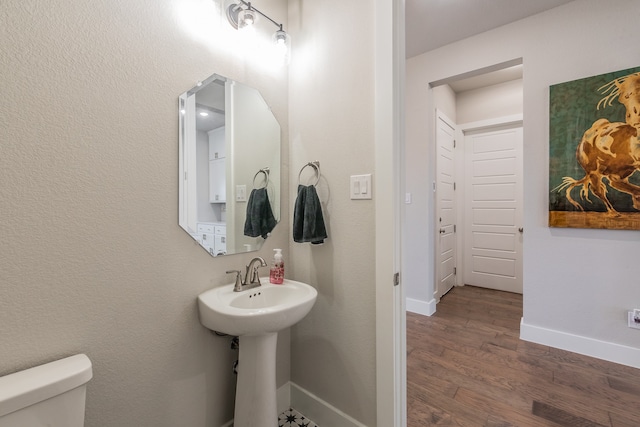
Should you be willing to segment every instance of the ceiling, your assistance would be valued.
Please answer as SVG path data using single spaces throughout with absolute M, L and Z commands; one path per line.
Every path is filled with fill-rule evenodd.
M 573 0 L 406 0 L 406 57 L 409 58 L 454 42 L 562 5 Z

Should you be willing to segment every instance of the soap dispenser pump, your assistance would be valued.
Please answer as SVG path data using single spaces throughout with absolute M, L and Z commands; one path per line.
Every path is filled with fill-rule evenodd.
M 275 284 L 282 284 L 284 279 L 284 263 L 281 249 L 274 249 L 274 253 L 275 251 L 273 262 L 270 271 L 270 283 Z

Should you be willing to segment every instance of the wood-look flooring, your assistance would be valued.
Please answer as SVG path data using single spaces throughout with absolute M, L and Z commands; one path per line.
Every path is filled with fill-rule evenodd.
M 438 426 L 535 427 L 549 426 L 586 427 L 604 426 L 613 427 L 640 427 L 640 370 L 557 349 L 519 340 L 519 326 L 522 315 L 522 295 L 467 286 L 455 288 L 442 298 L 435 315 L 429 317 L 407 312 L 407 395 L 408 427 Z

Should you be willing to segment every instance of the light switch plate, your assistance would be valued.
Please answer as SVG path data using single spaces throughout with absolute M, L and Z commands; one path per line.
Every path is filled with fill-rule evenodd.
M 350 178 L 350 199 L 355 200 L 372 199 L 372 185 L 371 174 L 366 174 L 362 175 L 352 175 Z
M 236 185 L 236 201 L 241 202 L 245 202 L 247 201 L 246 190 L 246 185 Z

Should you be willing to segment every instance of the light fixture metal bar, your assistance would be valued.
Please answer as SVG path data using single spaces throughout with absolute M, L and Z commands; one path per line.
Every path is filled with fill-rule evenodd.
M 284 31 L 283 28 L 283 24 L 280 24 L 256 8 L 250 3 L 252 2 L 247 2 L 243 0 L 238 0 L 239 2 L 240 3 L 246 6 L 250 9 L 255 11 L 267 19 L 279 28 L 279 29 Z

